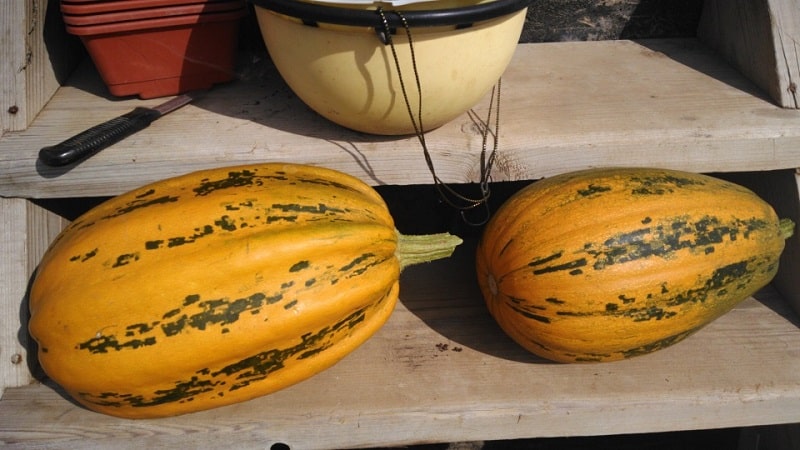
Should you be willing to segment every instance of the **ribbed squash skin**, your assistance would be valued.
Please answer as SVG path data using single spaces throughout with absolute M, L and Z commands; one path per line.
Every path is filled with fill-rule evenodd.
M 477 277 L 490 313 L 509 337 L 534 354 L 558 362 L 613 361 L 655 351 L 678 342 L 725 313 L 773 279 L 778 267 L 778 260 L 793 224 L 780 221 L 771 207 L 752 192 L 740 186 L 704 175 L 648 168 L 611 168 L 571 172 L 528 185 L 503 204 L 484 231 L 477 252 Z
M 39 344 L 39 359 L 45 372 L 79 402 L 93 410 L 120 417 L 143 418 L 177 415 L 246 400 L 292 385 L 331 366 L 371 336 L 388 318 L 397 301 L 400 264 L 396 255 L 398 235 L 383 200 L 373 189 L 355 178 L 324 168 L 281 164 L 265 164 L 203 171 L 155 183 L 109 200 L 75 220 L 52 244 L 40 266 L 30 293 L 30 332 Z

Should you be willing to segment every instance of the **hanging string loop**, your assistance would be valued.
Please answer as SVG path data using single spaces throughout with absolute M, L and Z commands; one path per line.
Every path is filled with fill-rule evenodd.
M 434 184 L 441 199 L 454 209 L 459 210 L 463 220 L 470 225 L 479 226 L 484 224 L 488 221 L 490 214 L 488 202 L 490 195 L 491 171 L 496 159 L 499 140 L 501 80 L 492 88 L 487 118 L 483 122 L 471 109 L 469 112 L 470 117 L 479 129 L 482 136 L 482 146 L 480 160 L 480 176 L 479 183 L 480 197 L 472 198 L 461 194 L 439 178 L 425 138 L 425 130 L 423 122 L 423 99 L 421 82 L 417 66 L 411 29 L 404 15 L 399 11 L 390 11 L 398 16 L 406 34 L 417 95 L 417 109 L 415 114 L 412 107 L 401 69 L 400 62 L 392 36 L 393 32 L 389 24 L 385 9 L 378 7 L 377 12 L 381 20 L 382 29 L 375 31 L 382 42 L 390 47 L 396 70 L 400 87 L 414 132 L 422 148 L 426 164 L 433 178 Z M 470 220 L 465 213 L 481 206 L 485 214 L 477 221 Z M 488 151 L 488 141 L 490 134 L 492 138 L 492 150 Z M 491 122 L 494 115 L 494 130 L 491 130 Z

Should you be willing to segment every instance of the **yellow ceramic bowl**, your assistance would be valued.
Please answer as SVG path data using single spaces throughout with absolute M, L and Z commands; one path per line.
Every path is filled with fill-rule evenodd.
M 277 13 L 254 2 L 259 26 L 269 53 L 281 75 L 293 91 L 311 108 L 331 121 L 351 129 L 371 134 L 390 135 L 413 134 L 414 130 L 401 88 L 391 47 L 383 43 L 376 32 L 376 27 L 318 23 L 313 26 L 306 25 L 298 18 Z M 493 87 L 509 64 L 519 39 L 527 7 L 495 18 L 473 23 L 464 29 L 454 26 L 411 26 L 411 37 L 422 93 L 422 124 L 425 131 L 436 128 L 458 117 L 479 102 Z M 416 121 L 419 104 L 410 46 L 404 29 L 400 26 L 392 36 L 400 66 L 400 72 Z M 476 0 L 439 0 L 411 5 L 408 10 L 423 8 L 441 9 L 445 5 L 467 6 L 482 3 Z

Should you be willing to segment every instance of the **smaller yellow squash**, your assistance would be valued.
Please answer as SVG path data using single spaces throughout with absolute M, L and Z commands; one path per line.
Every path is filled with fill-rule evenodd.
M 477 279 L 489 310 L 502 329 L 524 348 L 541 357 L 560 362 L 611 361 L 648 353 L 678 342 L 726 312 L 772 280 L 778 268 L 778 260 L 795 224 L 788 220 L 779 220 L 772 207 L 746 188 L 705 175 L 668 170 L 644 168 L 606 168 L 561 174 L 529 185 L 504 203 L 485 229 L 477 251 Z

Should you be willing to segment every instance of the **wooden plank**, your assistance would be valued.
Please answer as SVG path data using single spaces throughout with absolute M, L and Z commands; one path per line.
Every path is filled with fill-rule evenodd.
M 37 364 L 30 364 L 28 352 L 29 346 L 27 330 L 27 307 L 26 294 L 29 278 L 34 271 L 37 263 L 49 244 L 66 223 L 62 218 L 22 199 L 10 199 L 0 198 L 0 266 L 1 281 L 0 286 L 0 394 L 5 388 L 28 385 L 32 380 L 31 367 Z
M 27 10 L 24 0 L 13 0 L 0 2 L 0 65 L 0 135 L 9 130 L 23 130 L 27 127 L 26 114 L 24 110 L 25 98 L 25 83 L 24 70 L 26 59 L 25 39 L 20 38 L 25 35 L 26 15 Z
M 232 406 L 167 419 L 132 421 L 96 414 L 76 406 L 48 384 L 8 389 L 0 403 L 0 442 L 7 448 L 170 448 L 269 447 L 276 442 L 303 449 L 371 447 L 419 443 L 557 436 L 598 435 L 800 422 L 800 333 L 797 319 L 774 290 L 767 289 L 681 343 L 652 354 L 620 362 L 579 365 L 551 364 L 531 356 L 505 337 L 487 313 L 474 282 L 463 282 L 473 270 L 474 239 L 459 249 L 453 259 L 407 269 L 401 277 L 401 301 L 391 319 L 373 338 L 332 368 L 304 382 L 274 394 Z
M 649 165 L 704 172 L 778 169 L 800 167 L 800 111 L 779 108 L 766 99 L 755 86 L 695 39 L 640 41 L 572 42 L 545 44 L 521 44 L 503 80 L 499 153 L 492 177 L 497 180 L 533 179 L 566 171 L 601 165 Z M 239 81 L 215 88 L 204 98 L 153 123 L 150 127 L 72 168 L 54 169 L 37 165 L 37 150 L 140 105 L 151 105 L 162 101 L 110 101 L 92 66 L 85 67 L 54 98 L 29 130 L 4 136 L 0 141 L 0 196 L 65 197 L 114 195 L 145 183 L 197 169 L 261 161 L 290 161 L 323 165 L 355 175 L 372 184 L 431 184 L 431 177 L 417 139 L 363 135 L 343 129 L 312 113 L 288 90 L 273 67 L 256 67 Z M 429 133 L 426 137 L 438 175 L 448 183 L 476 182 L 480 168 L 481 135 L 467 115 Z M 485 117 L 488 100 L 475 107 L 478 117 Z
M 27 128 L 85 54 L 81 43 L 74 37 L 67 34 L 60 15 L 58 0 L 3 0 L 0 4 L 0 132 L 23 130 Z
M 0 223 L 2 227 L 0 234 L 0 271 L 3 281 L 0 285 L 0 393 L 4 388 L 25 385 L 32 380 L 25 364 L 26 354 L 23 343 L 20 338 L 21 330 L 27 322 L 23 320 L 21 310 L 30 273 L 26 256 L 27 226 L 26 200 L 0 198 Z
M 800 108 L 800 0 L 772 0 L 773 18 L 774 22 L 775 50 L 777 55 L 779 80 L 778 90 L 783 93 L 781 104 L 787 107 Z
M 786 108 L 800 108 L 800 98 L 797 91 L 797 85 L 800 79 L 800 0 L 706 0 L 698 31 L 698 36 L 721 54 L 766 92 L 779 105 Z

